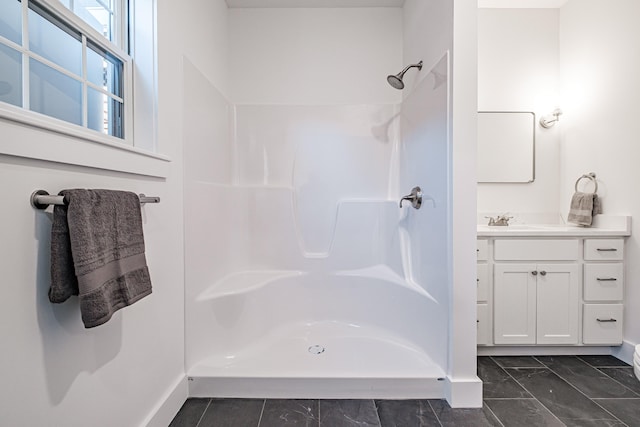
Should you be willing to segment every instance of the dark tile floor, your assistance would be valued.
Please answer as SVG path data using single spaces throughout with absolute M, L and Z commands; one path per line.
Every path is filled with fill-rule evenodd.
M 451 409 L 445 400 L 291 400 L 269 399 L 217 399 L 195 398 L 187 400 L 169 427 L 279 427 L 292 426 L 337 427 L 360 426 L 395 427 L 452 426 L 471 427 L 492 426 L 520 426 L 524 427 L 547 426 L 619 426 L 640 427 L 640 383 L 634 375 L 633 368 L 610 356 L 547 356 L 543 357 L 478 357 L 478 374 L 484 383 L 484 404 L 482 409 Z

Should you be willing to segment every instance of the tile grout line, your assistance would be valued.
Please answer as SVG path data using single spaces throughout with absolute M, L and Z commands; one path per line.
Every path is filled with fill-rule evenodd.
M 259 427 L 261 423 L 262 418 L 266 404 L 267 399 L 266 398 L 263 400 L 263 404 L 262 406 L 260 415 L 257 426 L 255 427 Z
M 438 416 L 432 405 L 430 400 L 427 400 L 427 402 L 432 412 L 436 418 L 436 419 L 441 427 L 443 427 L 443 425 Z
M 505 426 L 501 419 L 495 413 L 490 407 L 490 406 L 485 403 L 484 398 L 483 401 L 483 407 L 486 406 L 487 410 L 491 413 L 500 424 L 502 427 L 506 427 Z
M 500 369 L 510 378 L 524 390 L 531 396 L 531 398 L 537 401 L 550 412 L 552 412 L 547 408 L 528 390 L 519 382 L 512 376 L 506 371 L 506 368 L 502 367 L 491 355 L 490 358 L 498 367 Z M 533 369 L 533 367 L 529 367 L 531 368 L 526 368 L 529 369 Z M 519 369 L 521 368 L 516 368 Z
M 505 370 L 492 356 L 489 356 L 489 359 L 501 370 L 509 377 L 510 377 L 524 390 L 532 397 L 529 400 L 537 400 L 527 389 L 520 384 L 512 377 Z M 505 427 L 503 422 L 498 416 L 485 401 L 486 399 L 483 398 L 483 406 L 486 406 L 487 408 L 494 416 L 503 427 Z M 505 398 L 503 399 L 495 399 L 498 400 L 513 400 L 518 398 Z M 538 403 L 542 404 L 538 400 Z
M 487 400 L 491 401 L 496 400 L 502 401 L 519 400 L 538 400 L 534 397 L 531 397 L 527 398 L 483 398 L 483 400 Z M 524 390 L 528 392 L 526 389 Z
M 374 406 L 375 411 L 378 422 L 378 426 L 381 427 L 382 427 L 382 425 L 379 413 L 378 412 L 378 408 L 376 404 L 375 399 L 371 399 Z
M 623 424 L 622 425 L 627 427 L 629 426 L 613 414 L 608 410 L 599 404 L 598 403 L 595 399 L 590 399 L 591 401 L 606 412 L 610 414 L 614 417 L 614 419 L 619 421 Z
M 507 371 L 499 365 L 501 369 L 521 387 L 525 390 L 544 408 L 556 419 L 563 425 L 566 426 L 566 423 L 565 423 L 552 411 L 545 405 L 536 397 L 525 387 L 514 377 Z M 539 370 L 541 368 L 546 369 L 544 368 L 549 369 L 543 364 L 539 360 L 532 356 L 534 359 L 543 365 L 542 367 L 538 367 Z M 517 369 L 521 369 L 519 368 L 514 368 Z M 528 368 L 531 369 L 533 368 Z
M 576 355 L 576 357 L 586 364 L 592 367 L 597 369 L 600 368 L 616 368 L 620 367 L 624 368 L 625 367 L 629 367 L 633 368 L 634 367 L 625 363 L 627 362 L 621 361 L 626 364 L 623 366 L 619 365 L 611 366 L 606 365 L 598 366 L 593 365 L 587 361 L 580 357 L 582 355 Z M 616 356 L 612 356 L 610 357 L 614 357 Z
M 640 400 L 640 397 L 633 397 L 631 398 L 594 398 L 591 400 Z
M 616 379 L 612 377 L 605 372 L 604 373 L 601 369 L 594 367 L 596 370 L 612 380 L 617 383 L 621 386 L 637 396 L 637 398 L 640 398 L 640 394 L 626 386 L 626 385 L 622 383 Z
M 566 379 L 556 372 L 550 367 L 541 361 L 536 358 L 542 364 L 559 378 L 571 387 L 573 388 L 604 411 L 612 416 L 614 420 L 621 422 L 624 426 L 628 425 L 625 423 L 612 413 L 605 408 L 600 405 L 592 398 L 591 398 Z M 583 361 L 576 356 L 573 356 L 584 363 L 588 366 L 590 366 L 589 364 Z
M 209 398 L 208 401 L 207 405 L 202 413 L 195 426 L 196 427 L 198 427 L 210 405 L 212 400 L 212 398 Z
M 321 400 L 323 399 L 318 399 L 318 427 L 322 426 L 321 425 L 320 417 L 321 405 Z

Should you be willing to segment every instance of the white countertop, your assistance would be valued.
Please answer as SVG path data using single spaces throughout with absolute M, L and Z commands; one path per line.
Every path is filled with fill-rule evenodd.
M 584 227 L 568 224 L 514 224 L 507 226 L 499 226 L 477 225 L 477 237 L 559 237 L 563 236 L 570 237 L 587 237 L 591 236 L 600 237 L 606 237 L 631 236 L 631 216 L 606 216 L 602 215 L 594 222 L 594 226 L 590 227 Z

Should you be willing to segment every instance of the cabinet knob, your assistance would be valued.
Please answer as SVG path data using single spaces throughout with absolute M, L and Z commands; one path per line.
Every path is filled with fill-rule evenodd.
M 536 271 L 532 271 L 531 274 L 535 276 L 537 276 L 538 272 Z
M 546 276 L 547 272 L 546 271 L 542 271 L 541 270 L 540 275 L 545 276 Z

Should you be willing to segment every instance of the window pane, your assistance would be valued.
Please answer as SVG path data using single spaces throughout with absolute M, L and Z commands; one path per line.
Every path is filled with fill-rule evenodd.
M 22 6 L 20 1 L 16 0 L 0 0 L 0 35 L 18 44 L 22 44 L 21 30 L 22 24 Z
M 28 16 L 29 24 L 29 49 L 33 52 L 51 61 L 80 76 L 82 75 L 82 45 L 78 34 L 71 34 L 61 28 L 62 24 L 56 25 L 50 21 L 56 21 L 51 16 L 46 19 L 39 14 L 47 15 L 47 13 L 41 10 L 35 11 L 33 3 L 30 3 L 30 7 Z
M 92 83 L 101 87 L 119 97 L 122 97 L 122 76 L 123 62 L 107 53 L 103 53 L 96 47 L 89 45 L 87 51 L 87 80 Z
M 116 100 L 102 93 L 88 87 L 87 99 L 88 101 L 88 127 L 105 134 L 123 138 L 122 118 L 123 116 L 123 105 Z
M 111 11 L 102 6 L 97 0 L 74 0 L 74 13 L 81 18 L 109 40 L 113 41 L 113 23 Z M 111 7 L 109 0 L 101 2 L 110 7 Z
M 0 101 L 18 106 L 22 106 L 22 66 L 21 53 L 0 43 Z
M 31 58 L 29 62 L 29 69 L 30 109 L 34 111 L 78 125 L 82 125 L 82 83 L 63 74 L 54 69 L 43 64 L 38 61 Z

